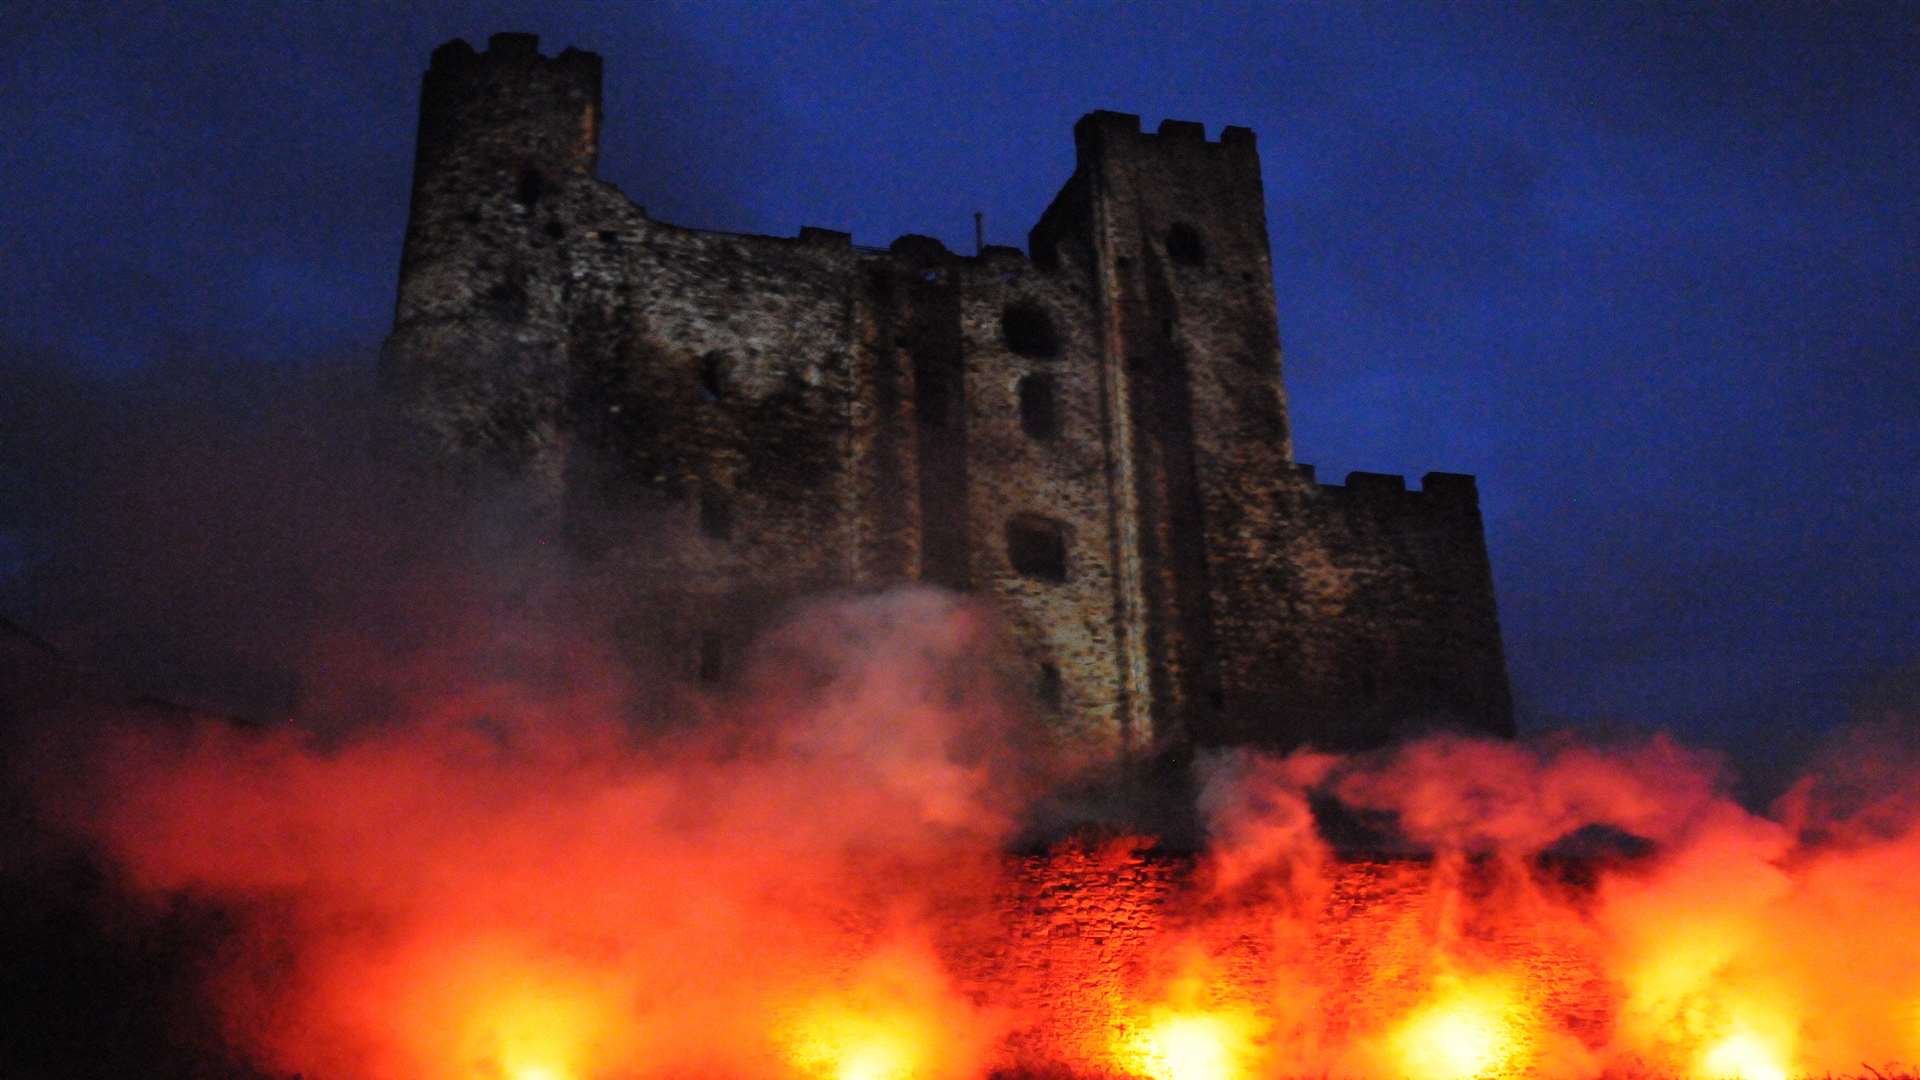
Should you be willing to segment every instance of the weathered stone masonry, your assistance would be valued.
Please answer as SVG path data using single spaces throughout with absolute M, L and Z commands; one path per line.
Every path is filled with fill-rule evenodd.
M 1169 121 L 1147 134 L 1133 115 L 1093 112 L 1076 124 L 1077 167 L 1020 250 L 995 246 L 965 257 L 926 237 L 905 236 L 884 250 L 853 245 L 845 233 L 806 227 L 793 239 L 708 232 L 658 222 L 594 174 L 600 123 L 600 58 L 573 49 L 545 58 L 531 35 L 496 34 L 484 53 L 456 40 L 437 49 L 425 78 L 415 182 L 387 368 L 425 429 L 450 454 L 510 461 L 539 479 L 587 556 L 632 559 L 654 580 L 648 647 L 682 658 L 690 674 L 720 675 L 744 625 L 736 616 L 812 590 L 923 580 L 989 597 L 1004 613 L 1057 737 L 1124 760 L 1217 743 L 1368 745 L 1409 724 L 1443 717 L 1497 733 L 1511 730 L 1510 704 L 1473 478 L 1432 472 L 1414 492 L 1397 477 L 1358 473 L 1331 487 L 1292 461 L 1260 170 L 1252 132 L 1231 126 L 1210 142 L 1199 124 Z M 665 520 L 678 540 L 632 551 L 631 509 Z

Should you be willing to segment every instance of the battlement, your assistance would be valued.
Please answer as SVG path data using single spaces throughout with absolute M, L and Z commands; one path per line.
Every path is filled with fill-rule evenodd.
M 1154 133 L 1143 132 L 1141 118 L 1137 114 L 1098 110 L 1084 115 L 1075 125 L 1076 142 L 1082 152 L 1127 141 L 1164 145 L 1189 145 L 1199 147 L 1230 147 L 1240 151 L 1252 152 L 1257 144 L 1254 133 L 1244 126 L 1230 125 L 1223 128 L 1218 140 L 1207 140 L 1204 123 L 1164 118 Z
M 575 71 L 593 78 L 597 86 L 602 70 L 602 59 L 598 54 L 570 47 L 550 59 L 540 53 L 538 34 L 515 32 L 503 32 L 490 35 L 486 51 L 478 51 L 462 38 L 452 39 L 433 50 L 429 73 L 451 74 L 468 72 L 485 66 L 522 65 L 536 63 L 557 69 Z
M 1356 471 L 1349 472 L 1341 484 L 1319 483 L 1315 465 L 1295 463 L 1294 467 L 1297 477 L 1322 495 L 1377 503 L 1412 500 L 1453 504 L 1477 505 L 1477 482 L 1473 475 L 1437 471 L 1424 473 L 1419 489 L 1409 489 L 1403 475 Z
M 597 160 L 603 66 L 600 56 L 570 47 L 551 59 L 540 52 L 538 36 L 526 33 L 494 33 L 482 53 L 460 38 L 436 47 L 423 81 L 416 180 L 445 168 L 460 176 L 473 168 L 496 169 L 522 163 L 528 169 L 556 174 L 591 173 Z
M 600 57 L 571 48 L 549 58 L 531 33 L 440 45 L 426 71 L 400 302 L 385 359 L 422 427 L 452 454 L 524 461 L 589 557 L 630 560 L 648 602 L 678 613 L 633 643 L 704 681 L 726 680 L 726 656 L 765 614 L 803 592 L 918 581 L 978 594 L 1000 610 L 1051 737 L 1120 763 L 1200 745 L 1371 745 L 1439 710 L 1491 731 L 1510 731 L 1510 713 L 1473 477 L 1429 472 L 1414 490 L 1402 476 L 1357 472 L 1326 486 L 1292 461 L 1265 204 L 1253 132 L 1169 117 L 1148 131 L 1135 113 L 1092 111 L 1075 123 L 1076 166 L 1028 234 L 1028 253 L 975 238 L 963 249 L 914 232 L 875 245 L 815 224 L 776 238 L 660 223 L 593 173 L 600 127 Z M 622 521 L 631 509 L 687 541 L 665 558 L 631 549 Z
M 801 226 L 797 239 L 804 245 L 826 248 L 851 248 L 853 238 L 849 232 L 813 226 Z

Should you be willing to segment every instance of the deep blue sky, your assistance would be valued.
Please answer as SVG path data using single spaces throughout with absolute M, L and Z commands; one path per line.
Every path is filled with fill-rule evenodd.
M 1478 473 L 1522 723 L 1652 723 L 1737 749 L 1792 748 L 1920 653 L 1920 362 L 1920 5 L 1870 4 L 1277 5 L 717 4 L 681 7 L 455 3 L 412 14 L 387 5 L 168 4 L 143 13 L 31 4 L 13 13 L 0 84 L 8 151 L 0 157 L 0 351 L 36 373 L 9 392 L 76 395 L 192 357 L 255 368 L 369 354 L 387 328 L 406 204 L 419 74 L 439 41 L 519 28 L 603 54 L 607 76 L 602 174 L 660 217 L 690 225 L 790 235 L 802 223 L 848 229 L 864 244 L 921 231 L 968 250 L 973 210 L 985 211 L 989 242 L 1017 243 L 1072 167 L 1071 122 L 1095 107 L 1253 128 L 1260 138 L 1298 456 L 1334 478 L 1351 469 Z M 0 465 L 17 568 L 39 486 L 62 474 L 18 460 Z

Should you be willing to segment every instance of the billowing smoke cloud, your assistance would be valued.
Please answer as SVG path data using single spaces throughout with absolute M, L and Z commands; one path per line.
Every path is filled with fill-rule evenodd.
M 818 599 L 760 637 L 734 690 L 643 699 L 687 713 L 635 724 L 629 664 L 563 631 L 524 639 L 518 678 L 460 638 L 413 653 L 380 721 L 339 727 L 126 724 L 80 746 L 82 785 L 49 792 L 65 823 L 104 845 L 136 894 L 214 902 L 236 928 L 210 970 L 225 1039 L 274 1073 L 326 1076 L 520 1077 L 671 1076 L 965 1077 L 1030 1067 L 1184 1080 L 1309 1074 L 1408 1077 L 1655 1075 L 1760 1079 L 1909 1061 L 1920 1048 L 1920 827 L 1890 718 L 1836 740 L 1824 766 L 1766 815 L 1742 808 L 1718 759 L 1658 737 L 1603 748 L 1559 737 L 1517 744 L 1445 735 L 1362 756 L 1225 754 L 1204 762 L 1201 805 L 1211 840 L 1196 857 L 1142 855 L 1142 840 L 1071 844 L 1036 862 L 1003 854 L 1033 797 L 1059 778 L 1035 767 L 1018 696 L 998 678 L 1000 650 L 988 611 L 934 591 Z M 1393 858 L 1342 850 L 1328 839 L 1335 817 L 1364 822 Z M 1062 1035 L 1061 1014 L 1088 1026 Z
M 444 628 L 435 620 L 485 593 L 504 599 L 524 582 L 561 579 L 525 569 L 545 556 L 525 500 L 503 484 L 490 485 L 483 498 L 442 476 L 410 466 L 401 454 L 369 360 L 293 366 L 178 360 L 122 375 L 93 375 L 16 359 L 0 370 L 0 521 L 17 555 L 0 579 L 0 610 L 92 669 L 153 694 L 246 717 L 286 716 L 312 692 L 334 693 L 338 679 L 303 676 L 307 651 L 345 632 L 397 651 Z
M 212 896 L 235 912 L 241 933 L 216 982 L 232 1038 L 274 1070 L 323 1076 L 508 1077 L 619 1075 L 642 1064 L 660 1073 L 757 1075 L 839 1069 L 850 1056 L 876 1055 L 921 1076 L 978 1076 L 999 1023 L 953 992 L 931 950 L 930 905 L 983 904 L 998 844 L 1016 815 L 1007 760 L 1013 714 L 979 663 L 988 625 L 979 610 L 931 593 L 824 601 L 773 632 L 748 681 L 763 689 L 708 708 L 699 725 L 644 733 L 619 720 L 621 670 L 575 657 L 548 684 L 476 683 L 457 656 L 430 681 L 445 690 L 403 702 L 377 726 L 333 741 L 293 728 L 260 734 L 212 722 L 173 732 L 124 727 L 95 748 L 90 785 L 60 800 L 68 819 L 107 844 L 140 892 Z M 891 1044 L 895 1025 L 916 1027 L 911 1041 Z
M 1183 979 L 1205 981 L 1214 994 L 1190 1016 L 1252 1016 L 1265 1038 L 1231 1053 L 1227 1075 L 1558 1076 L 1655 1075 L 1773 1080 L 1791 1075 L 1909 1069 L 1920 1053 L 1920 802 L 1911 797 L 1915 715 L 1893 711 L 1836 736 L 1818 767 L 1765 815 L 1742 808 L 1718 759 L 1658 736 L 1603 748 L 1558 737 L 1517 744 L 1446 736 L 1340 761 L 1313 754 L 1236 760 L 1214 771 L 1205 797 L 1215 845 L 1202 861 L 1215 885 L 1241 888 L 1241 903 L 1209 906 L 1161 947 Z M 1370 818 L 1413 859 L 1331 858 L 1303 810 L 1318 803 Z M 1233 967 L 1250 935 L 1260 935 L 1265 969 L 1249 979 Z
M 124 708 L 124 693 L 85 694 L 49 712 L 15 757 L 34 797 L 23 818 L 77 838 L 86 886 L 64 932 L 87 920 L 125 957 L 159 934 L 180 950 L 105 999 L 103 1008 L 155 1013 L 156 1036 L 277 1076 L 543 1079 L 691 1075 L 902 1080 L 1025 1070 L 1197 1080 L 1306 1075 L 1422 1077 L 1660 1075 L 1763 1079 L 1920 1061 L 1920 814 L 1914 713 L 1892 698 L 1831 745 L 1767 813 L 1740 805 L 1721 760 L 1660 735 L 1601 744 L 1558 735 L 1513 744 L 1445 735 L 1364 755 L 1215 753 L 1199 763 L 1200 852 L 1155 852 L 1150 837 L 1078 836 L 1045 857 L 1007 855 L 1087 800 L 1088 781 L 1039 741 L 990 610 L 931 589 L 813 598 L 761 629 L 727 686 L 694 686 L 618 632 L 645 589 L 574 561 L 541 499 L 505 480 L 414 468 L 389 437 L 373 383 L 336 368 L 284 374 L 180 369 L 108 393 L 42 372 L 14 371 L 6 434 L 19 559 L 8 582 L 22 615 L 96 669 L 243 717 Z M 51 933 L 44 917 L 7 924 L 22 940 Z M 111 1056 L 77 1040 L 62 1065 Z M 633 521 L 641 551 L 659 533 Z

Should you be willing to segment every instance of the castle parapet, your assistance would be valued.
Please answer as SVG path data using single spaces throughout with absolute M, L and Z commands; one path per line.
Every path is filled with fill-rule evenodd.
M 523 159 L 549 170 L 591 172 L 597 158 L 603 64 L 599 55 L 570 47 L 551 59 L 541 54 L 537 34 L 498 33 L 491 36 L 486 51 L 477 51 L 463 39 L 454 39 L 435 49 L 423 81 L 421 121 L 416 176 L 454 158 Z
M 436 48 L 431 55 L 430 71 L 451 74 L 490 64 L 515 63 L 523 64 L 538 63 L 591 75 L 597 84 L 601 76 L 602 60 L 597 54 L 571 47 L 550 59 L 540 53 L 538 34 L 518 32 L 500 32 L 490 36 L 486 50 L 478 51 L 462 38 L 453 39 Z
M 1229 148 L 1250 153 L 1255 149 L 1255 134 L 1244 126 L 1230 125 L 1222 129 L 1219 140 L 1207 140 L 1204 123 L 1189 120 L 1163 119 L 1154 132 L 1144 132 L 1139 115 L 1106 110 L 1098 110 L 1084 115 L 1075 125 L 1076 144 L 1082 155 L 1106 145 L 1126 140 L 1164 145 L 1171 144 Z
M 843 231 L 811 226 L 802 226 L 797 236 L 801 243 L 810 246 L 829 248 L 850 248 L 852 244 L 851 233 Z
M 1410 489 L 1403 475 L 1358 471 L 1349 472 L 1341 484 L 1319 483 L 1314 465 L 1295 463 L 1295 476 L 1305 485 L 1325 496 L 1378 505 L 1438 505 L 1478 507 L 1477 484 L 1475 477 L 1467 474 L 1433 471 L 1422 475 L 1419 488 Z

